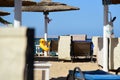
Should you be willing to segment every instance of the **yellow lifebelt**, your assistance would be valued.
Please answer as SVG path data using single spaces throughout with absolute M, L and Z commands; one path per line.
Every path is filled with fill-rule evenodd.
M 47 44 L 45 40 L 44 39 L 40 39 L 40 48 L 41 48 L 45 51 L 49 51 L 49 47 L 48 49 Z

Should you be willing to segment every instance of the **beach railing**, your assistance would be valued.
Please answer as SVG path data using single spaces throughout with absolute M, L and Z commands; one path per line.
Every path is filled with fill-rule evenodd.
M 40 45 L 35 45 L 35 52 L 36 54 L 40 52 Z

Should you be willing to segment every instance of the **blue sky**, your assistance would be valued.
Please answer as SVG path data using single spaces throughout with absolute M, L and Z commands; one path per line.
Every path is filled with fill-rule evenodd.
M 61 35 L 78 34 L 87 34 L 87 35 L 92 37 L 93 36 L 102 36 L 103 34 L 103 9 L 102 0 L 53 0 L 54 2 L 58 2 L 65 3 L 72 6 L 78 7 L 81 9 L 79 10 L 71 11 L 57 12 L 53 12 L 49 13 L 49 18 L 53 20 L 48 24 L 48 36 L 55 35 Z M 23 12 L 22 15 L 22 25 L 27 27 L 34 28 L 35 30 L 35 36 L 43 36 L 44 34 L 44 17 L 43 13 L 39 12 Z M 110 5 L 109 7 L 109 11 L 111 12 L 113 17 L 115 16 L 117 17 L 114 23 L 114 32 L 116 37 L 120 37 L 120 5 Z M 3 17 L 3 18 L 8 20 L 9 21 L 13 23 L 14 19 L 14 8 L 0 8 L 1 10 L 5 10 L 6 11 L 11 12 L 11 15 Z M 0 25 L 3 26 L 1 23 Z M 35 0 L 38 1 L 40 0 Z

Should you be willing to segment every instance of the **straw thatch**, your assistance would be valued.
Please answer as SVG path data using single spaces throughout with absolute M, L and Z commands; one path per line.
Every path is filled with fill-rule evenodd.
M 4 16 L 9 15 L 11 14 L 9 12 L 1 11 L 0 9 L 0 16 Z
M 120 0 L 111 0 L 112 4 L 120 4 Z
M 40 2 L 35 5 L 29 6 L 24 6 L 22 7 L 22 11 L 35 12 L 51 12 L 62 11 L 75 10 L 79 10 L 79 8 L 71 6 L 69 6 L 66 4 L 61 3 L 57 2 L 51 2 L 51 0 L 49 1 L 50 0 L 46 1 L 44 0 Z
M 1 17 L 0 18 L 0 23 L 5 24 L 11 24 L 11 23 Z
M 103 5 L 107 5 L 116 4 L 120 4 L 120 0 L 102 0 L 103 4 Z
M 42 0 L 42 1 L 38 3 L 35 5 L 28 6 L 24 6 L 22 7 L 22 11 L 29 12 L 43 12 L 45 17 L 44 16 L 45 20 L 45 34 L 47 35 L 47 23 L 48 24 L 50 20 L 48 16 L 48 13 L 51 12 L 64 11 L 77 10 L 79 10 L 79 8 L 71 6 L 69 6 L 66 4 L 61 3 L 57 2 L 52 2 L 52 0 Z M 45 35 L 45 40 L 47 40 L 47 36 L 46 36 Z
M 0 7 L 14 7 L 14 0 L 0 0 Z M 23 6 L 27 6 L 36 4 L 36 2 L 34 2 L 31 0 L 22 0 L 22 4 Z

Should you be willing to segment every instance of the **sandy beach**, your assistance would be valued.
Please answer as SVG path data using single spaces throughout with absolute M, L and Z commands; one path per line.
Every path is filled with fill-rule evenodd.
M 67 76 L 69 70 L 72 70 L 76 67 L 80 67 L 82 71 L 95 70 L 100 69 L 100 68 L 97 64 L 96 62 L 89 62 L 91 61 L 85 62 L 71 62 L 57 61 L 50 61 L 48 62 L 52 64 L 52 66 L 50 68 L 50 80 L 66 80 L 66 76 Z M 34 76 L 34 80 L 42 80 L 41 77 L 41 71 L 35 71 Z

